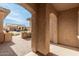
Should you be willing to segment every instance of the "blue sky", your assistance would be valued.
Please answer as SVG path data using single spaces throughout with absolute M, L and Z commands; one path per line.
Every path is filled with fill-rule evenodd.
M 28 26 L 26 27 L 30 26 L 29 22 L 27 20 L 26 22 L 27 18 L 31 18 L 32 16 L 32 15 L 29 11 L 22 7 L 18 4 L 10 3 L 0 3 L 0 7 L 2 7 L 10 10 L 11 11 L 8 15 L 4 20 L 4 24 L 19 24 L 24 26 Z

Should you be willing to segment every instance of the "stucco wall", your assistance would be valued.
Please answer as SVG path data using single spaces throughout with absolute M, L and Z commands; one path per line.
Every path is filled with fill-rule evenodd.
M 70 46 L 78 47 L 78 43 L 77 34 L 77 26 L 78 22 L 77 24 L 78 20 L 78 12 L 76 7 L 75 9 L 65 10 L 67 11 L 60 12 L 58 21 L 59 25 L 58 23 L 59 30 L 58 28 L 59 32 L 59 34 L 58 37 L 59 35 L 58 40 L 61 45 L 62 44 Z
M 55 14 L 51 13 L 50 16 L 50 20 L 49 18 L 50 22 L 50 27 L 49 25 L 50 29 L 49 27 L 50 31 L 50 38 L 51 42 L 56 43 L 57 43 L 58 39 L 57 38 L 57 31 L 58 33 L 57 29 L 58 25 L 57 27 L 57 18 Z
M 78 33 L 77 34 L 78 44 L 79 46 L 79 7 L 78 9 Z
M 57 23 L 58 18 L 57 20 L 58 14 L 58 13 L 55 8 L 54 8 L 52 4 L 47 4 L 47 9 L 46 7 L 47 11 L 47 16 L 45 16 L 49 19 L 48 23 L 49 21 L 49 35 L 50 39 L 49 40 L 54 43 L 57 43 L 57 32 L 58 34 L 57 27 L 58 24 Z

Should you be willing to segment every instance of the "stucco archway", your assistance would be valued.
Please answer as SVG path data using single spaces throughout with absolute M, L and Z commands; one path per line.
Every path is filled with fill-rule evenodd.
M 35 41 L 36 36 L 35 33 L 36 35 L 35 31 L 36 33 L 35 26 L 36 28 L 35 22 L 35 18 L 36 14 L 35 11 L 31 6 L 31 5 L 24 3 L 22 4 L 18 4 L 20 5 L 32 13 L 32 21 L 33 19 L 32 24 L 32 43 L 31 41 L 32 45 L 32 51 L 36 52 L 36 43 L 35 45 L 36 39 Z M 3 22 L 3 18 L 1 21 L 2 23 L 0 24 L 4 25 L 3 24 L 2 20 Z M 3 29 L 4 28 L 0 29 L 3 30 Z
M 57 43 L 57 17 L 54 13 L 50 13 L 50 17 L 49 15 L 50 19 L 49 18 L 50 22 L 49 25 L 50 23 L 50 41 L 54 43 Z

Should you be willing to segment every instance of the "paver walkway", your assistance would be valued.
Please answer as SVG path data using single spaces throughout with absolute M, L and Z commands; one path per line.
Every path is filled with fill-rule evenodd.
M 1 44 L 0 45 L 0 56 L 23 56 L 27 54 L 31 51 L 31 39 L 30 38 L 28 39 L 23 39 L 22 40 L 21 35 L 17 36 L 13 36 L 12 38 L 12 41 L 10 42 L 5 43 Z

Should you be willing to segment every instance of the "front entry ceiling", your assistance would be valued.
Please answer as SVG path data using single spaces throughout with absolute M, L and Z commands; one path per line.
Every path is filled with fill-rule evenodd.
M 54 3 L 52 4 L 57 11 L 62 11 L 67 10 L 72 8 L 79 7 L 79 4 L 77 3 Z

